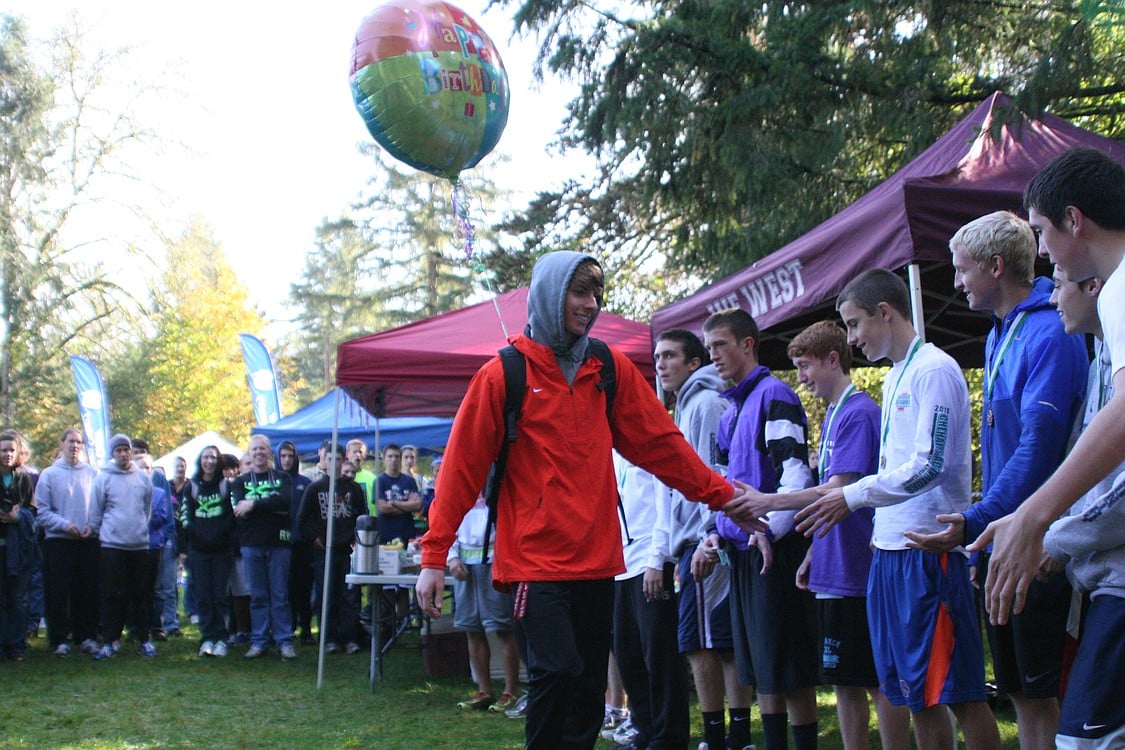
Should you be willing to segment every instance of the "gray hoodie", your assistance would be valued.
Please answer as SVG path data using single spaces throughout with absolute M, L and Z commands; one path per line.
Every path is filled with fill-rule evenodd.
M 704 462 L 713 467 L 716 463 L 715 440 L 720 418 L 730 404 L 720 396 L 726 385 L 714 366 L 709 364 L 694 371 L 680 388 L 676 396 L 675 421 L 687 440 Z M 714 514 L 704 504 L 689 501 L 680 493 L 660 484 L 657 519 L 653 536 L 666 545 L 667 555 L 675 555 L 681 547 L 688 543 L 697 544 L 704 536 Z
M 124 472 L 111 462 L 97 476 L 94 482 L 90 508 L 90 525 L 99 535 L 100 542 L 103 547 L 128 550 L 147 550 L 149 546 L 149 522 L 152 510 L 153 485 L 148 474 L 135 466 Z
M 533 269 L 528 298 L 528 329 L 526 333 L 535 342 L 551 348 L 568 383 L 572 385 L 579 366 L 585 361 L 589 336 L 583 335 L 572 345 L 568 345 L 568 335 L 565 329 L 565 307 L 569 283 L 582 262 L 592 262 L 600 266 L 592 256 L 570 251 L 558 251 L 542 256 L 536 263 Z M 587 334 L 596 321 L 598 314 L 594 313 L 586 329 Z
M 38 509 L 37 520 L 45 531 L 47 538 L 71 538 L 64 531 L 67 525 L 72 523 L 81 530 L 89 523 L 92 486 L 98 471 L 88 463 L 80 462 L 73 466 L 60 458 L 40 474 L 35 493 Z

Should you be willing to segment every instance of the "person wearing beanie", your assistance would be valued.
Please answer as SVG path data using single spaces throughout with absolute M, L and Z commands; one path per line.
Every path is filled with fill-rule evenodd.
M 150 580 L 149 526 L 152 510 L 153 486 L 148 474 L 134 465 L 130 438 L 118 433 L 110 439 L 111 461 L 96 477 L 92 488 L 89 525 L 100 541 L 100 577 L 104 644 L 94 657 L 97 661 L 112 658 L 119 652 L 122 632 L 127 621 L 135 625 L 138 637 L 145 638 L 140 647 L 141 655 L 154 658 L 156 650 L 150 639 L 151 590 L 146 588 L 146 582 Z

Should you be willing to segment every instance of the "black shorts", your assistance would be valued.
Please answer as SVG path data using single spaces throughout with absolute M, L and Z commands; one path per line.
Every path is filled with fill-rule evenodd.
M 865 596 L 816 599 L 819 631 L 822 646 L 819 676 L 822 682 L 828 685 L 877 688 L 879 683 L 875 668 L 867 616 Z
M 1003 626 L 985 625 L 993 659 L 993 668 L 998 689 L 1004 694 L 1020 694 L 1027 699 L 1059 698 L 1066 643 L 1066 628 L 1072 589 L 1065 575 L 1053 575 L 1045 581 L 1034 580 L 1028 591 L 1024 611 L 1011 617 L 1008 624 Z M 981 554 L 979 571 L 987 571 L 989 554 Z
M 798 589 L 795 584 L 795 574 L 805 555 L 809 541 L 794 532 L 773 544 L 773 565 L 766 574 L 761 575 L 762 557 L 756 548 L 731 551 L 731 613 L 735 655 L 740 681 L 744 684 L 756 686 L 760 693 L 779 694 L 816 685 L 819 657 L 815 601 L 812 593 Z

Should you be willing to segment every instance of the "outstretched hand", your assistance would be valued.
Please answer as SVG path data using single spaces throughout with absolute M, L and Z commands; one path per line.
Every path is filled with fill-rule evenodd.
M 798 523 L 796 530 L 810 538 L 815 532 L 820 537 L 824 537 L 832 527 L 847 517 L 852 512 L 845 500 L 843 489 L 838 487 L 819 487 L 815 490 L 821 497 L 797 513 L 795 518 Z
M 985 585 L 984 602 L 991 621 L 994 625 L 1003 625 L 1008 622 L 1011 614 L 1019 614 L 1025 606 L 1027 589 L 1039 573 L 1040 565 L 1044 554 L 1043 539 L 1044 532 L 1033 524 L 1026 523 L 1018 511 L 989 524 L 984 531 L 967 549 L 971 552 L 985 551 L 991 542 L 993 548 L 989 562 Z
M 757 531 L 764 531 L 768 526 L 760 517 L 765 513 L 761 508 L 761 498 L 767 497 L 747 484 L 737 480 L 733 480 L 735 491 L 734 497 L 727 504 L 722 507 L 722 511 L 741 528 L 750 533 Z
M 965 544 L 965 517 L 959 513 L 954 514 L 940 514 L 936 516 L 937 523 L 949 524 L 943 531 L 932 534 L 923 534 L 912 531 L 908 531 L 903 534 L 908 540 L 906 547 L 932 552 L 947 552 Z

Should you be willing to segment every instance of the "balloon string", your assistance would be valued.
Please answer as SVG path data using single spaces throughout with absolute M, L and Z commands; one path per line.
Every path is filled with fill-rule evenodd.
M 471 218 L 472 194 L 462 181 L 453 182 L 451 193 L 451 200 L 455 221 L 455 227 L 454 231 L 456 242 L 464 251 L 466 260 L 473 261 L 475 249 L 475 227 Z

